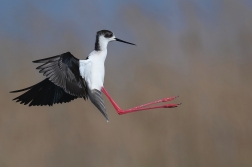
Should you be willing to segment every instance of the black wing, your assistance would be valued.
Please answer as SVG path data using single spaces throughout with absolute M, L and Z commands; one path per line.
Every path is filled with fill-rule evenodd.
M 104 116 L 108 122 L 108 117 L 105 106 L 102 96 L 101 92 L 95 89 L 91 90 L 89 90 L 89 97 L 91 101 L 99 110 Z
M 60 103 L 65 103 L 75 99 L 79 97 L 75 96 L 69 94 L 64 91 L 64 89 L 56 85 L 47 79 L 45 79 L 37 84 L 27 88 L 20 90 L 9 92 L 11 93 L 15 93 L 24 91 L 28 91 L 14 99 L 12 99 L 25 105 L 29 103 L 30 103 L 29 106 L 40 106 L 47 105 L 52 106 L 53 104 Z
M 51 82 L 60 87 L 67 93 L 73 96 L 82 97 L 85 99 L 87 98 L 87 85 L 84 79 L 81 77 L 79 69 L 79 59 L 75 58 L 70 52 L 67 52 L 60 55 L 48 58 L 32 61 L 35 63 L 44 63 L 40 66 L 36 68 L 40 70 L 39 72 L 41 73 L 48 78 Z

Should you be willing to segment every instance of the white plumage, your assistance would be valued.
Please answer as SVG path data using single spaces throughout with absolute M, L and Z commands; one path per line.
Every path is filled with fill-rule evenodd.
M 87 83 L 90 90 L 92 90 L 96 89 L 100 91 L 103 86 L 105 73 L 105 67 L 104 65 L 107 54 L 107 48 L 108 42 L 115 40 L 115 36 L 114 36 L 111 38 L 105 38 L 104 36 L 100 36 L 99 39 L 100 50 L 97 51 L 95 50 L 91 52 L 86 60 L 80 60 L 80 73 L 82 77 Z
M 111 97 L 103 86 L 105 73 L 104 65 L 107 54 L 107 46 L 110 41 L 116 41 L 134 45 L 135 44 L 116 38 L 112 32 L 108 30 L 101 30 L 96 33 L 95 49 L 89 55 L 85 60 L 80 60 L 68 52 L 55 56 L 33 61 L 35 63 L 41 63 L 41 65 L 36 68 L 47 78 L 33 86 L 10 92 L 13 93 L 27 91 L 16 98 L 12 99 L 25 105 L 29 104 L 29 106 L 40 106 L 47 105 L 52 106 L 53 104 L 66 103 L 78 98 L 88 99 L 92 102 L 108 121 L 108 116 L 106 110 L 105 104 L 102 97 L 102 92 L 106 95 L 119 115 L 143 110 L 147 110 L 159 108 L 174 108 L 181 104 L 169 104 L 158 106 L 146 107 L 151 105 L 176 99 L 176 97 L 165 98 L 151 102 L 126 110 L 122 110 Z
M 30 87 L 15 91 L 10 92 L 13 93 L 27 91 L 14 99 L 22 104 L 29 104 L 29 106 L 48 105 L 50 106 L 54 104 L 60 103 L 64 103 L 69 102 L 77 98 L 82 98 L 86 100 L 89 98 L 91 101 L 99 110 L 105 117 L 108 121 L 108 114 L 107 116 L 105 105 L 102 96 L 101 91 L 103 87 L 105 72 L 104 64 L 107 54 L 107 46 L 110 41 L 117 41 L 133 45 L 136 45 L 116 38 L 112 32 L 108 30 L 102 30 L 97 32 L 96 36 L 95 49 L 89 54 L 88 58 L 84 60 L 80 60 L 75 57 L 69 52 L 68 52 L 55 56 L 34 61 L 34 63 L 41 63 L 43 64 L 36 68 L 40 70 L 39 72 L 46 76 L 46 79 Z

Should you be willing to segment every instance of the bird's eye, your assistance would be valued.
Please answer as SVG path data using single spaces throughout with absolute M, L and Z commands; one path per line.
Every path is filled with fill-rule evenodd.
M 106 32 L 104 36 L 107 38 L 111 38 L 113 35 L 113 33 L 111 32 L 107 32 L 107 34 Z

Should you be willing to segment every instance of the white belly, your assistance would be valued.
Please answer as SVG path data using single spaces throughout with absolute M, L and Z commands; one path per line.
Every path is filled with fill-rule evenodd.
M 93 63 L 92 67 L 91 70 L 92 68 L 90 79 L 89 87 L 92 91 L 94 89 L 101 90 L 102 86 L 103 88 L 104 79 L 105 71 L 104 67 L 104 63 Z
M 90 56 L 89 59 L 85 60 L 80 60 L 80 73 L 83 78 L 87 83 L 88 86 L 90 90 L 96 89 L 100 91 L 103 86 L 104 81 L 105 71 L 104 65 L 105 59 L 103 56 L 99 55 L 95 56 Z

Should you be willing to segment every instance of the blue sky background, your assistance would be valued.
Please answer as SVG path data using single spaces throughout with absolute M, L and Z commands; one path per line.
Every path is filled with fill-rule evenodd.
M 171 0 L 157 1 L 145 0 L 147 1 L 131 1 L 113 0 L 109 1 L 97 0 L 91 2 L 58 0 L 50 1 L 27 1 L 11 0 L 9 1 L 2 1 L 0 7 L 0 18 L 1 22 L 0 31 L 1 35 L 10 36 L 20 38 L 26 38 L 31 35 L 28 28 L 25 26 L 27 19 L 31 18 L 32 12 L 35 11 L 40 14 L 51 19 L 53 23 L 52 26 L 58 27 L 63 23 L 73 24 L 74 27 L 78 29 L 80 35 L 86 34 L 97 31 L 92 26 L 98 22 L 105 27 L 112 24 L 116 24 L 117 15 L 124 6 L 133 4 L 141 9 L 147 17 L 152 17 L 156 19 L 165 26 L 167 26 L 173 30 L 176 31 L 184 30 L 187 25 L 185 21 L 183 9 L 179 8 L 178 4 L 186 3 L 186 1 Z M 194 0 L 192 4 L 196 6 L 198 10 L 196 12 L 203 23 L 210 25 L 214 24 L 218 21 L 218 17 L 223 7 L 223 1 L 215 0 Z M 252 2 L 249 0 L 242 0 L 238 2 L 250 8 L 252 7 Z M 118 26 L 118 28 L 124 28 L 119 26 Z M 93 30 L 89 31 L 91 27 Z

